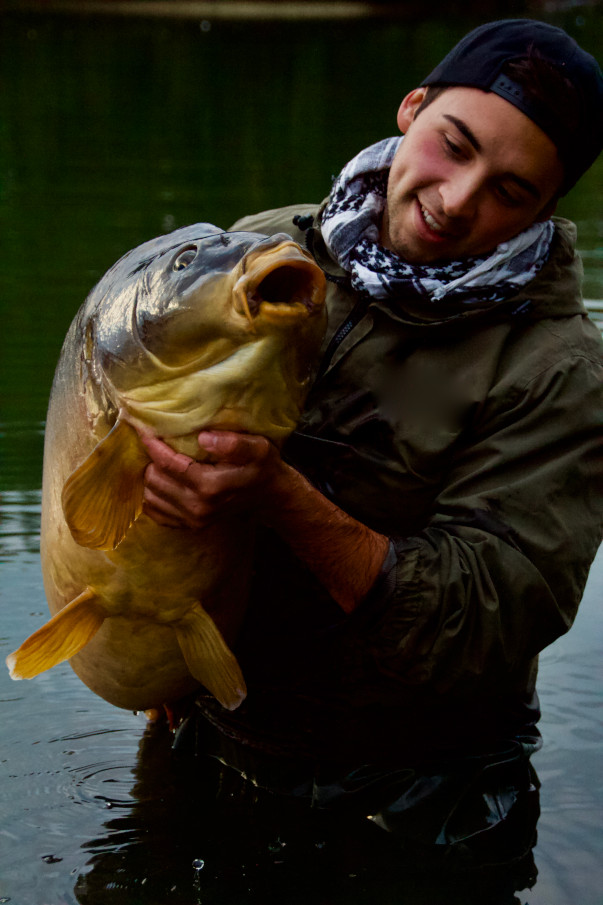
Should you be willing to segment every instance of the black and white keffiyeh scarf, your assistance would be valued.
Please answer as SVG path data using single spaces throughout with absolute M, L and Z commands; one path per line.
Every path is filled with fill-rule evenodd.
M 379 230 L 386 197 L 389 169 L 402 138 L 395 137 L 383 140 L 363 150 L 346 165 L 334 182 L 330 197 L 322 215 L 321 230 L 327 246 L 341 267 L 350 273 L 353 288 L 376 298 L 387 298 L 413 291 L 433 301 L 452 300 L 463 303 L 495 303 L 511 297 L 534 277 L 547 260 L 555 225 L 549 220 L 535 224 L 486 255 L 437 264 L 422 265 L 410 264 L 379 244 Z

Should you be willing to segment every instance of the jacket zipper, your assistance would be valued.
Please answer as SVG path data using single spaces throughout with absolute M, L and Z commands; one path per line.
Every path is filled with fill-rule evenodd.
M 356 303 L 349 316 L 338 329 L 332 338 L 323 357 L 315 379 L 315 382 L 321 379 L 330 365 L 333 357 L 337 349 L 341 343 L 349 334 L 362 318 L 366 312 L 369 302 L 369 295 L 362 294 Z M 333 282 L 343 282 L 345 281 L 334 277 Z M 327 280 L 331 278 L 327 274 Z
M 370 300 L 368 294 L 362 293 L 359 298 L 346 321 L 341 325 L 332 338 L 323 357 L 315 379 L 315 383 L 324 376 L 338 347 L 365 314 Z M 314 218 L 310 215 L 305 218 L 298 216 L 293 218 L 294 225 L 305 232 L 305 244 L 307 249 L 316 261 L 316 255 L 314 249 L 314 230 L 312 226 Z M 323 270 L 328 281 L 340 286 L 349 286 L 349 276 L 336 276 Z

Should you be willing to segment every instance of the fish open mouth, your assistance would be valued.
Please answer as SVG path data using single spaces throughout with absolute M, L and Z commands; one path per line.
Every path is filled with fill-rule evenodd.
M 246 294 L 250 317 L 256 316 L 264 303 L 271 306 L 283 305 L 288 307 L 302 304 L 310 314 L 316 306 L 314 298 L 316 281 L 313 274 L 302 268 L 288 265 L 280 265 L 273 270 L 256 286 Z
M 252 259 L 235 285 L 235 295 L 242 313 L 252 323 L 259 317 L 269 321 L 293 321 L 310 316 L 320 311 L 323 307 L 326 281 L 323 272 L 298 246 L 290 242 Z

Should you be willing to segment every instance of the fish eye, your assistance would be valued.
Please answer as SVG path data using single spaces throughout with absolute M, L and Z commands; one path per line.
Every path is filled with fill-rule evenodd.
M 178 254 L 173 263 L 172 268 L 175 271 L 185 270 L 195 259 L 197 252 L 197 247 L 193 245 L 186 248 Z

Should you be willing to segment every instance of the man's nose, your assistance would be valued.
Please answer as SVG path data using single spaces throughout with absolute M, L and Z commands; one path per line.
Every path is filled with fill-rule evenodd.
M 468 219 L 474 215 L 479 199 L 479 194 L 481 190 L 481 180 L 478 174 L 470 172 L 456 175 L 439 186 L 443 214 L 452 219 L 457 218 Z

